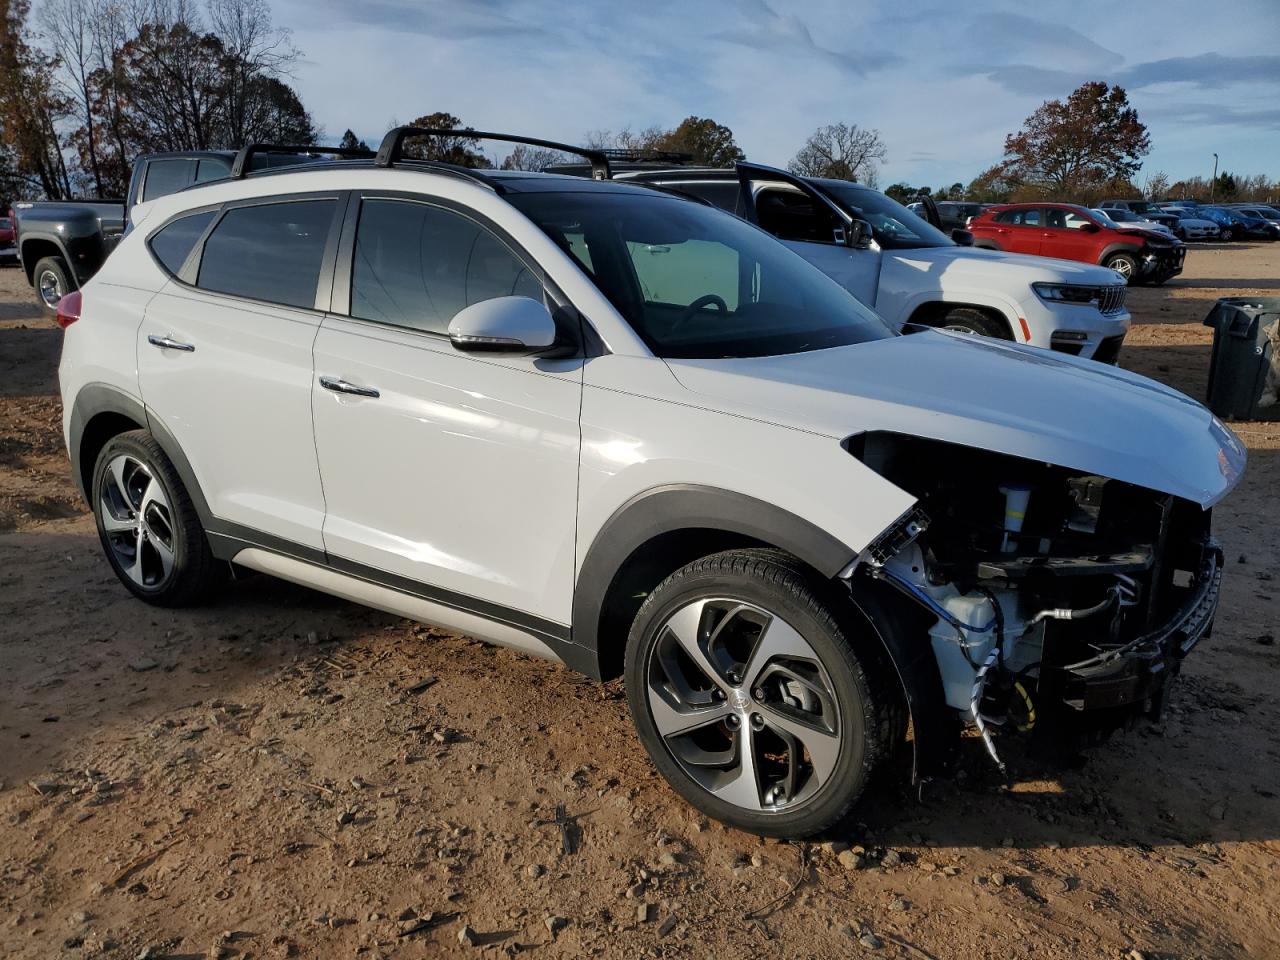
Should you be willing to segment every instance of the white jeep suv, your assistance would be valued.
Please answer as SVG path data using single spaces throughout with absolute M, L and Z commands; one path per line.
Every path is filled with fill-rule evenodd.
M 897 334 L 840 286 L 756 227 L 716 208 L 640 185 L 518 172 L 474 171 L 404 157 L 403 141 L 423 132 L 401 127 L 387 136 L 377 158 L 266 171 L 197 186 L 136 208 L 133 229 L 93 279 L 58 305 L 65 341 L 60 371 L 66 444 L 113 570 L 139 599 L 164 606 L 198 602 L 232 569 L 253 570 L 553 659 L 599 679 L 622 675 L 642 743 L 674 788 L 707 814 L 762 835 L 809 836 L 846 817 L 875 769 L 913 732 L 915 775 L 945 768 L 969 723 L 1000 762 L 993 725 L 1058 744 L 1158 706 L 1182 658 L 1212 627 L 1222 556 L 1209 535 L 1209 508 L 1236 484 L 1245 463 L 1240 442 L 1199 404 L 1150 380 L 1079 359 L 952 332 Z M 583 151 L 607 175 L 604 156 Z

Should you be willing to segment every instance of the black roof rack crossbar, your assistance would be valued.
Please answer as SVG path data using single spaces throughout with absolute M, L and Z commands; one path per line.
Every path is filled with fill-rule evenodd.
M 242 179 L 251 169 L 251 161 L 255 155 L 265 153 L 304 154 L 324 154 L 355 158 L 369 158 L 374 156 L 374 151 L 363 148 L 329 147 L 328 146 L 264 143 L 251 143 L 239 150 L 234 158 L 230 173 L 230 179 Z
M 471 139 L 485 139 L 534 146 L 584 157 L 590 162 L 593 179 L 610 180 L 609 159 L 605 151 L 534 138 L 507 134 L 472 130 L 440 129 L 402 126 L 389 131 L 384 138 L 377 152 L 376 165 L 388 167 L 403 159 L 402 147 L 406 139 L 423 136 L 442 136 Z
M 691 163 L 694 159 L 693 154 L 688 152 L 641 148 L 636 149 L 626 148 L 603 148 L 599 150 L 609 161 L 630 162 L 663 162 L 677 164 L 684 164 Z

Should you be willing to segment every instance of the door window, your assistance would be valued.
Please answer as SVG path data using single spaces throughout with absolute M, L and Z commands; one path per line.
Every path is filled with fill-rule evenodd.
M 215 216 L 216 211 L 211 210 L 174 220 L 150 237 L 148 243 L 154 255 L 171 274 L 177 275 L 198 240 Z
M 830 244 L 838 242 L 837 237 L 843 235 L 843 225 L 831 210 L 801 192 L 766 187 L 757 194 L 755 203 L 759 225 L 768 232 L 783 240 L 826 243 Z
M 324 199 L 261 204 L 234 208 L 226 212 L 206 241 L 201 259 L 197 285 L 203 289 L 296 307 L 313 309 L 327 239 L 337 206 L 336 199 Z
M 175 192 L 184 188 L 192 183 L 195 173 L 196 160 L 190 159 L 149 160 L 147 167 L 144 188 L 144 200 L 152 200 Z
M 1007 210 L 1000 213 L 995 218 L 997 222 L 1008 225 L 1041 226 L 1041 212 L 1038 208 L 1030 209 Z
M 351 315 L 358 318 L 440 334 L 446 333 L 453 316 L 463 308 L 486 299 L 517 295 L 543 300 L 542 284 L 503 242 L 473 220 L 448 210 L 420 202 L 392 200 L 367 200 L 362 203 L 352 264 Z

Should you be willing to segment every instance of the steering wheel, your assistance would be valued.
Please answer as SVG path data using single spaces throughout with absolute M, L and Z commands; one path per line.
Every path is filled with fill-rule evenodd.
M 699 311 L 706 306 L 713 305 L 717 306 L 722 315 L 727 315 L 729 311 L 727 304 L 721 297 L 715 294 L 708 294 L 698 298 L 686 307 L 682 314 L 672 323 L 670 329 L 672 333 L 689 320 Z

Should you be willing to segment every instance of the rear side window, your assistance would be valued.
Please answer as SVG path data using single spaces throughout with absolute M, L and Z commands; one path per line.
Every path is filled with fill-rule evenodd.
M 143 199 L 149 201 L 175 192 L 184 188 L 192 183 L 195 177 L 196 161 L 191 159 L 149 160 L 146 170 Z
M 445 333 L 453 316 L 466 306 L 491 298 L 519 295 L 541 300 L 543 293 L 540 282 L 503 242 L 473 220 L 430 204 L 393 200 L 366 200 L 362 204 L 353 257 L 350 313 L 353 317 L 434 333 Z
M 234 208 L 226 212 L 205 243 L 201 260 L 197 285 L 203 289 L 303 308 L 313 308 L 327 239 L 337 204 L 337 200 L 325 199 L 264 204 Z
M 1037 226 L 1041 226 L 1041 211 L 1036 207 L 1035 209 L 1022 209 L 1003 211 L 996 216 L 996 221 L 1004 224 Z
M 229 162 L 221 159 L 203 159 L 199 161 L 194 179 L 195 184 L 228 177 L 230 170 Z
M 760 191 L 756 198 L 757 219 L 760 227 L 782 240 L 827 243 L 836 243 L 843 234 L 843 225 L 831 211 L 808 196 L 797 192 L 778 189 L 766 189 Z
M 695 182 L 677 181 L 666 185 L 673 189 L 696 196 L 732 213 L 739 212 L 740 186 L 738 180 L 724 180 L 726 181 L 708 182 L 701 181 Z
M 148 241 L 153 254 L 171 274 L 178 274 L 191 250 L 212 221 L 217 211 L 210 210 L 174 220 L 153 235 Z

